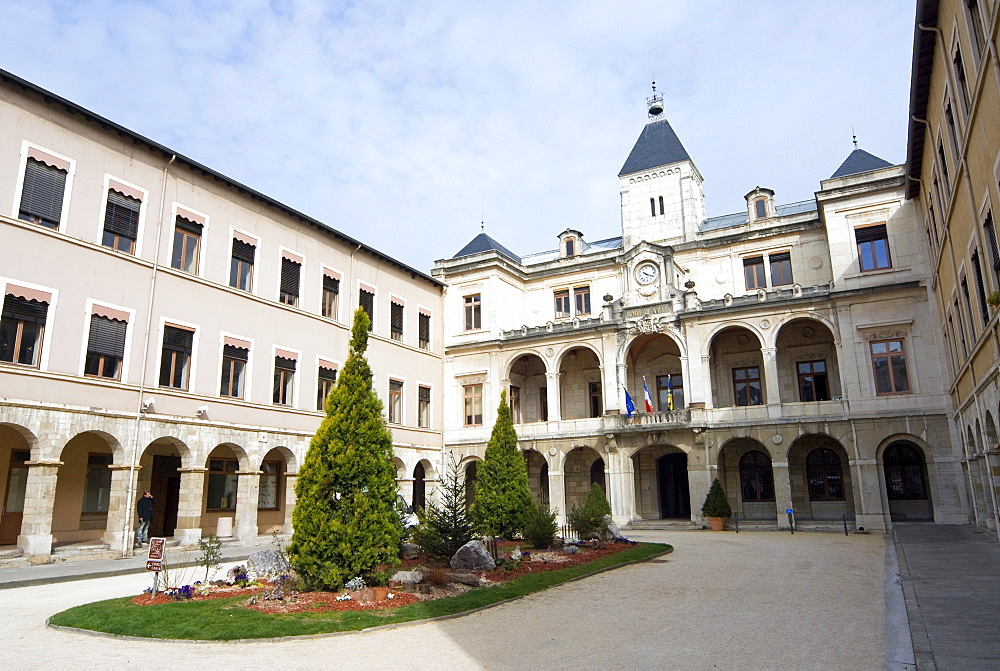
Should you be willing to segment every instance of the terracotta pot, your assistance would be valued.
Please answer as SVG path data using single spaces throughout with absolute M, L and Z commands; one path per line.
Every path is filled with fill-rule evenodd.
M 374 596 L 374 601 L 385 601 L 388 599 L 389 589 L 388 587 L 383 587 L 377 586 L 373 588 Z
M 725 526 L 726 518 L 720 517 L 708 517 L 709 524 L 712 531 L 723 531 Z

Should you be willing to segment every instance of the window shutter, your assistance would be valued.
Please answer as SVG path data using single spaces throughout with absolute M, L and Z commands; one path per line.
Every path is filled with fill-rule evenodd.
M 292 359 L 288 359 L 280 356 L 275 356 L 275 366 L 276 368 L 290 371 L 294 372 L 296 369 L 296 361 Z
M 359 292 L 359 306 L 363 308 L 368 315 L 373 326 L 374 324 L 374 294 L 362 289 Z
M 324 275 L 323 280 L 323 289 L 339 295 L 339 288 L 340 280 Z
M 203 229 L 203 225 L 199 223 L 191 221 L 180 215 L 177 215 L 176 220 L 176 228 L 193 234 L 199 236 L 201 236 Z
M 20 213 L 23 218 L 39 217 L 44 221 L 54 226 L 58 226 L 60 219 L 65 188 L 66 171 L 51 166 L 29 157 L 26 163 L 20 208 Z
M 882 225 L 871 226 L 855 229 L 855 236 L 858 244 L 875 241 L 875 240 L 884 239 L 887 237 L 885 224 L 880 224 Z
M 419 339 L 423 341 L 430 341 L 430 316 L 421 314 L 419 316 Z
M 399 333 L 403 333 L 403 306 L 393 303 L 391 305 L 391 328 L 393 332 Z
M 230 345 L 224 345 L 223 352 L 224 357 L 242 361 L 244 362 L 248 361 L 248 350 Z
M 234 238 L 232 248 L 232 257 L 235 259 L 246 262 L 250 264 L 254 263 L 256 247 Z
M 127 326 L 127 323 L 92 314 L 90 329 L 88 353 L 123 358 Z
M 320 365 L 318 372 L 318 378 L 321 380 L 326 380 L 334 382 L 336 381 L 337 373 L 336 369 L 331 369 L 321 366 Z
M 299 288 L 301 264 L 297 263 L 286 258 L 282 258 L 281 281 L 281 291 L 287 294 L 295 296 L 299 296 Z
M 190 354 L 193 346 L 193 333 L 192 331 L 176 327 L 166 326 L 164 332 L 163 348 Z
M 19 296 L 14 296 L 9 294 L 5 296 L 3 307 L 3 312 L 4 316 L 9 316 L 22 321 L 35 322 L 40 324 L 44 324 L 48 308 L 48 303 L 34 300 L 29 300 Z
M 133 198 L 123 195 L 113 190 L 109 190 L 105 220 L 105 230 L 122 236 L 131 240 L 135 240 L 137 236 L 138 217 L 141 203 Z
M 430 402 L 430 387 L 418 387 L 418 400 L 422 402 Z

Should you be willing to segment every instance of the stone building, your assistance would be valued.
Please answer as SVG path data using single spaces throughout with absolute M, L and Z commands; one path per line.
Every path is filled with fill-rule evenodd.
M 0 339 L 0 541 L 5 557 L 22 553 L 34 562 L 48 561 L 54 546 L 83 543 L 128 553 L 136 497 L 150 488 L 158 502 L 152 531 L 188 546 L 210 532 L 248 542 L 274 530 L 289 532 L 296 471 L 321 417 L 324 398 L 347 354 L 352 313 L 361 304 L 374 319 L 368 354 L 392 431 L 402 495 L 419 503 L 432 485 L 442 446 L 442 408 L 435 400 L 442 384 L 442 283 L 334 229 L 171 150 L 8 73 L 0 72 L 0 227 L 4 246 L 0 277 L 3 299 Z
M 952 418 L 956 427 L 956 457 L 962 464 L 961 482 L 970 503 L 972 522 L 995 533 L 1000 525 L 1000 451 L 997 428 L 1000 417 L 1000 337 L 996 307 L 1000 301 L 1000 250 L 997 243 L 996 214 L 1000 200 L 1000 64 L 998 49 L 1000 3 L 981 0 L 919 0 L 917 6 L 913 54 L 905 195 L 921 217 L 929 252 L 929 271 L 935 306 L 942 325 L 944 389 L 950 394 Z
M 905 169 L 856 148 L 807 201 L 779 205 L 773 189 L 748 185 L 745 211 L 708 218 L 700 172 L 662 112 L 662 99 L 654 94 L 649 102 L 649 119 L 619 173 L 622 235 L 593 241 L 574 228 L 552 232 L 555 249 L 518 255 L 483 231 L 453 257 L 436 262 L 433 275 L 448 286 L 444 297 L 445 349 L 443 392 L 445 444 L 461 459 L 471 479 L 483 454 L 502 389 L 507 391 L 534 493 L 561 513 L 580 502 L 593 481 L 604 486 L 618 524 L 664 519 L 701 522 L 700 508 L 713 478 L 719 477 L 740 520 L 787 527 L 787 509 L 801 525 L 846 521 L 871 530 L 887 530 L 892 520 L 964 521 L 960 460 L 951 428 L 938 307 L 931 297 L 929 267 L 918 211 L 905 196 Z

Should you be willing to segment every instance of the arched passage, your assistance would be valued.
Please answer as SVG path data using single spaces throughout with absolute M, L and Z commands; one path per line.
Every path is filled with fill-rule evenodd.
M 464 483 L 466 502 L 466 509 L 469 510 L 475 501 L 476 491 L 475 489 L 478 470 L 478 465 L 479 461 L 476 459 L 472 459 L 464 466 Z
M 595 462 L 599 460 L 603 463 L 601 456 L 596 450 L 588 446 L 578 446 L 569 452 L 566 456 L 563 468 L 565 487 L 565 504 L 568 511 L 575 506 L 582 506 L 585 502 L 591 486 L 591 470 Z
M 187 447 L 179 440 L 167 436 L 153 441 L 145 448 L 140 458 L 140 470 L 138 486 L 133 499 L 138 498 L 146 489 L 151 492 L 156 502 L 153 513 L 153 519 L 149 529 L 149 536 L 172 537 L 177 526 L 181 484 L 181 471 L 183 461 L 189 454 Z
M 426 505 L 426 470 L 425 463 L 422 459 L 415 467 L 413 472 L 412 495 L 411 507 L 415 510 L 424 508 Z
M 771 458 L 765 447 L 757 441 L 747 438 L 739 438 L 727 442 L 720 451 L 719 462 L 719 475 L 729 501 L 735 502 L 734 511 L 738 512 L 741 519 L 756 520 L 774 520 L 776 515 L 773 474 Z
M 909 441 L 895 441 L 885 448 L 882 458 L 887 497 L 892 521 L 928 521 L 933 519 L 933 510 L 928 483 L 926 463 L 922 450 L 915 444 Z
M 596 354 L 588 347 L 573 347 L 564 354 L 560 363 L 560 390 L 561 418 L 566 419 L 576 419 L 603 416 L 604 407 L 601 377 L 600 362 Z
M 209 455 L 204 465 L 207 469 L 203 491 L 203 505 L 200 526 L 207 531 L 212 529 L 217 536 L 229 536 L 232 532 L 220 526 L 220 518 L 235 518 L 243 506 L 257 506 L 257 496 L 250 500 L 241 500 L 240 491 L 240 477 L 239 472 L 248 472 L 249 465 L 246 454 L 241 447 L 231 443 L 224 443 L 215 447 Z
M 108 529 L 109 510 L 111 505 L 114 452 L 110 437 L 93 432 L 83 432 L 70 439 L 64 447 L 59 458 L 63 465 L 59 468 L 53 507 L 52 532 L 54 544 L 101 540 Z
M 0 517 L 0 545 L 12 545 L 16 543 L 22 524 L 28 472 L 27 462 L 31 461 L 31 453 L 34 437 L 25 428 L 7 424 L 0 424 L 0 484 L 3 488 L 0 492 L 0 502 L 4 503 Z
M 640 411 L 643 409 L 644 380 L 649 389 L 655 412 L 668 412 L 685 408 L 684 380 L 679 347 L 673 339 L 663 334 L 653 333 L 639 336 L 630 343 L 626 357 L 627 369 L 625 384 Z
M 818 434 L 806 434 L 798 438 L 789 449 L 789 470 L 793 507 L 797 519 L 830 520 L 840 520 L 845 514 L 849 520 L 854 518 L 853 484 L 846 451 L 841 444 L 829 436 Z
M 257 502 L 257 520 L 258 534 L 266 535 L 275 532 L 282 532 L 291 522 L 291 507 L 288 503 L 287 473 L 295 473 L 296 469 L 294 454 L 287 447 L 275 447 L 265 454 L 259 466 L 260 471 Z
M 547 506 L 549 503 L 549 489 L 548 464 L 544 457 L 537 451 L 529 449 L 523 452 L 526 463 L 529 486 L 531 492 L 534 498 Z
M 715 407 L 751 406 L 764 404 L 768 393 L 764 385 L 764 377 L 763 358 L 760 341 L 756 334 L 746 327 L 734 326 L 723 329 L 713 337 L 710 346 L 712 390 L 713 403 Z
M 668 445 L 655 445 L 641 449 L 632 456 L 634 477 L 635 503 L 636 514 L 642 519 L 691 519 L 691 508 L 689 479 L 687 469 L 687 454 L 677 447 Z
M 827 401 L 842 395 L 840 387 L 839 371 L 833 334 L 825 324 L 815 319 L 802 318 L 792 320 L 782 326 L 776 338 L 776 352 L 780 399 L 782 403 L 795 402 Z
M 520 356 L 511 364 L 509 372 L 510 386 L 508 395 L 512 413 L 512 419 L 515 424 L 547 421 L 549 416 L 548 401 L 548 391 L 545 365 L 541 358 L 534 354 L 525 354 Z

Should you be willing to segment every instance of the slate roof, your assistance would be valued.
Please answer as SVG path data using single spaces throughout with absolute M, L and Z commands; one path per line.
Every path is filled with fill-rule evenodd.
M 622 237 L 618 236 L 611 238 L 605 239 L 593 242 L 587 242 L 585 249 L 581 254 L 593 254 L 622 248 Z M 525 256 L 522 260 L 523 265 L 527 266 L 554 261 L 560 258 L 560 249 L 554 249 L 533 253 Z
M 619 176 L 691 159 L 674 131 L 666 119 L 648 122 L 637 140 L 619 174 Z
M 699 231 L 706 232 L 718 230 L 730 227 L 743 225 L 749 222 L 747 211 L 718 216 L 707 219 L 700 224 Z M 816 210 L 816 200 L 806 200 L 782 205 L 776 205 L 776 217 L 786 216 L 808 212 Z
M 852 152 L 831 177 L 832 178 L 842 177 L 861 173 L 893 166 L 894 165 L 872 154 L 861 149 L 856 148 Z
M 521 264 L 521 258 L 484 233 L 480 233 L 456 254 L 452 258 L 457 258 L 487 251 L 496 251 Z

